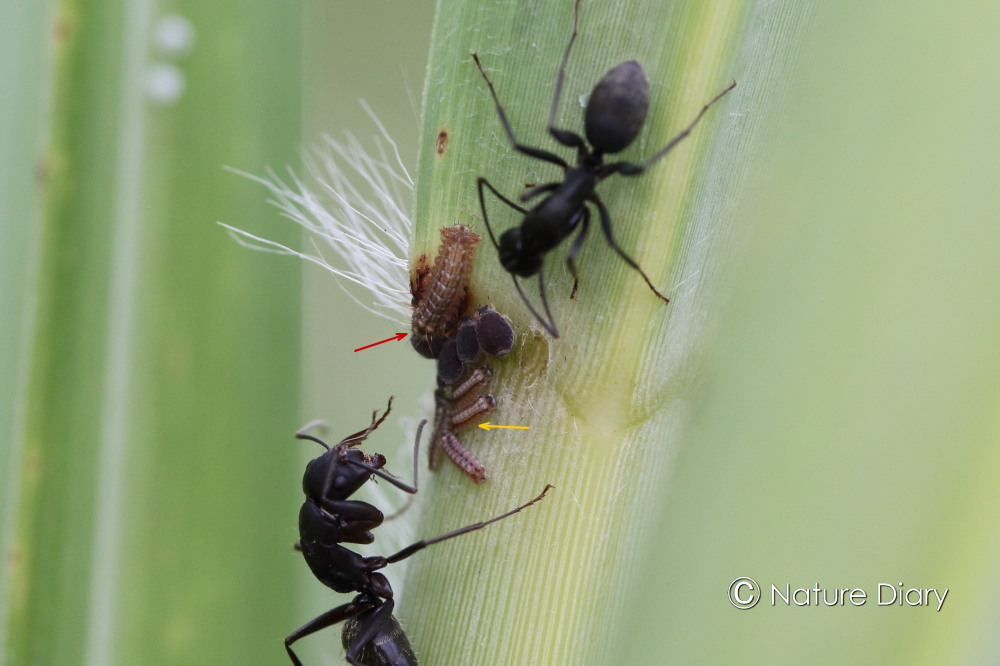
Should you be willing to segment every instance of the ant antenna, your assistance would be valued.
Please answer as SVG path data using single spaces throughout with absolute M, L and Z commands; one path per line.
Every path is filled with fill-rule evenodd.
M 294 434 L 297 439 L 312 441 L 319 444 L 329 451 L 331 447 L 324 441 L 318 437 L 308 434 L 307 431 L 317 427 L 326 430 L 327 424 L 321 420 L 313 420 L 304 425 Z
M 413 493 L 408 494 L 406 501 L 400 508 L 390 515 L 385 517 L 384 521 L 387 522 L 397 518 L 410 508 L 414 500 L 416 491 L 418 486 L 418 464 L 419 448 L 422 432 L 427 422 L 425 418 L 419 423 L 414 444 L 413 467 Z

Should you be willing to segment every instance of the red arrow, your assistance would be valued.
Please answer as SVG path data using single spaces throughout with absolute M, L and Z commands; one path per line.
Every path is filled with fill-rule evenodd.
M 401 340 L 407 336 L 407 333 L 401 333 L 394 334 L 394 336 L 381 341 L 370 344 L 354 350 L 356 352 L 385 343 L 385 342 Z

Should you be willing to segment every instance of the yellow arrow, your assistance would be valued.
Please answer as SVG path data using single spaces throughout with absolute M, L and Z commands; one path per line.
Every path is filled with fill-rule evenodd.
M 486 423 L 479 424 L 478 428 L 479 427 L 485 430 L 489 430 L 492 428 L 498 428 L 521 429 L 530 429 L 530 427 L 524 426 L 493 425 L 489 422 L 484 422 Z

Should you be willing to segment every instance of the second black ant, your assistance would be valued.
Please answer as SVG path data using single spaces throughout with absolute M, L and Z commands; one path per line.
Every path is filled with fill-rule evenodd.
M 482 528 L 517 513 L 541 500 L 552 486 L 548 485 L 536 498 L 499 516 L 463 527 L 431 539 L 416 542 L 389 556 L 363 556 L 345 547 L 343 543 L 368 544 L 375 540 L 371 531 L 383 523 L 384 517 L 381 511 L 369 503 L 347 499 L 375 476 L 410 494 L 417 493 L 417 458 L 421 433 L 426 422 L 420 422 L 414 444 L 414 479 L 412 487 L 382 470 L 387 461 L 382 454 L 366 454 L 355 448 L 383 423 L 391 410 L 392 398 L 381 418 L 376 410 L 368 427 L 345 438 L 332 448 L 319 438 L 305 432 L 311 423 L 295 434 L 297 438 L 317 442 L 327 451 L 308 463 L 303 479 L 303 489 L 306 497 L 299 514 L 300 542 L 296 544 L 314 575 L 319 581 L 339 593 L 357 593 L 352 601 L 329 610 L 303 625 L 284 639 L 286 650 L 293 664 L 301 666 L 301 662 L 291 647 L 297 640 L 343 621 L 342 639 L 347 662 L 355 666 L 417 666 L 418 662 L 407 636 L 393 614 L 393 591 L 387 579 L 379 570 L 390 564 L 407 558 L 426 547 Z
M 585 110 L 584 125 L 586 140 L 575 132 L 555 127 L 567 62 L 577 34 L 580 2 L 576 0 L 572 33 L 559 67 L 547 130 L 557 142 L 577 151 L 576 165 L 572 166 L 553 152 L 520 144 L 516 138 L 495 90 L 476 53 L 472 56 L 492 95 L 502 126 L 514 150 L 534 158 L 557 165 L 565 171 L 563 180 L 534 186 L 519 197 L 521 203 L 546 194 L 534 208 L 528 209 L 502 195 L 483 177 L 477 179 L 479 197 L 485 224 L 504 268 L 511 273 L 516 289 L 532 314 L 554 338 L 559 335 L 546 298 L 543 268 L 544 256 L 580 227 L 567 255 L 567 266 L 574 280 L 571 298 L 575 295 L 579 279 L 575 259 L 586 237 L 591 215 L 588 203 L 596 207 L 606 242 L 630 267 L 638 271 L 654 294 L 665 302 L 670 302 L 652 283 L 640 266 L 618 245 L 613 233 L 610 214 L 596 192 L 596 185 L 616 172 L 628 176 L 639 175 L 663 157 L 688 135 L 710 107 L 735 87 L 735 81 L 705 105 L 690 124 L 645 162 L 638 164 L 623 161 L 604 163 L 604 155 L 618 153 L 632 143 L 642 128 L 649 107 L 649 86 L 642 67 L 635 61 L 624 62 L 607 72 L 591 93 Z M 520 226 L 505 231 L 497 241 L 489 222 L 484 196 L 484 186 L 508 206 L 524 216 Z M 539 291 L 545 314 L 544 319 L 526 296 L 516 277 L 529 277 L 538 273 Z

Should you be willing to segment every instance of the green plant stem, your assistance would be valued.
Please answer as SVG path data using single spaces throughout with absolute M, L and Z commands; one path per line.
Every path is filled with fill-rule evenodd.
M 410 566 L 401 614 L 427 663 L 502 664 L 612 664 L 618 617 L 643 575 L 636 566 L 687 421 L 695 378 L 692 366 L 705 334 L 706 316 L 718 306 L 719 263 L 726 258 L 733 234 L 724 233 L 741 188 L 725 186 L 734 170 L 746 165 L 733 154 L 738 115 L 749 99 L 741 87 L 709 113 L 690 138 L 642 177 L 609 179 L 598 188 L 613 217 L 617 240 L 673 299 L 666 307 L 607 245 L 596 227 L 578 258 L 582 278 L 577 299 L 568 299 L 572 281 L 564 267 L 565 248 L 550 253 L 545 267 L 549 297 L 562 337 L 554 341 L 533 321 L 498 262 L 481 219 L 474 178 L 480 174 L 513 199 L 530 183 L 546 183 L 562 176 L 552 166 L 512 151 L 469 52 L 476 51 L 495 85 L 519 142 L 552 150 L 572 160 L 544 131 L 556 74 L 572 26 L 573 3 L 440 3 L 426 90 L 417 202 L 415 255 L 432 249 L 440 225 L 464 222 L 484 236 L 473 279 L 475 303 L 491 303 L 510 316 L 520 336 L 514 352 L 498 366 L 492 388 L 500 406 L 489 419 L 495 423 L 530 426 L 530 431 L 463 432 L 463 440 L 489 467 L 492 479 L 476 488 L 452 468 L 444 471 L 424 500 L 429 507 L 419 533 L 430 534 L 499 513 L 535 495 L 548 482 L 556 487 L 544 502 L 482 533 L 450 543 Z M 735 59 L 751 5 L 651 2 L 582 3 L 578 40 L 569 61 L 557 125 L 582 131 L 580 100 L 610 67 L 631 58 L 643 64 L 651 84 L 651 106 L 646 128 L 633 146 L 615 158 L 640 161 L 663 145 L 695 116 L 702 105 L 740 75 Z M 490 199 L 490 223 L 499 231 L 520 223 L 517 214 Z M 436 154 L 436 137 L 447 132 L 447 150 Z

